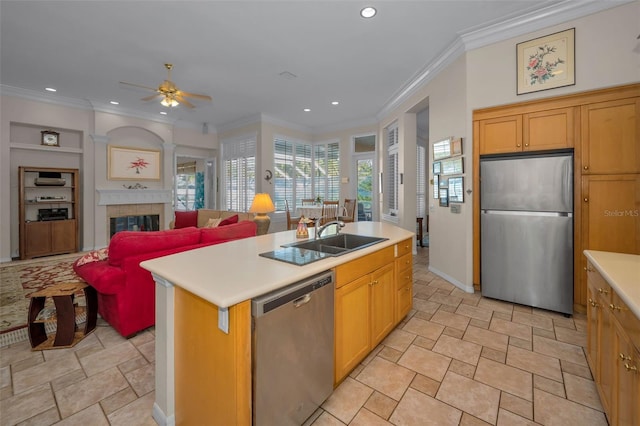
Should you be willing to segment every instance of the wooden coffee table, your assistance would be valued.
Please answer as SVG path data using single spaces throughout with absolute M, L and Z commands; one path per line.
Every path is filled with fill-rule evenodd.
M 69 282 L 55 285 L 31 294 L 28 316 L 28 332 L 32 350 L 39 350 L 72 347 L 95 329 L 97 318 L 97 294 L 95 289 L 83 282 Z M 52 297 L 56 311 L 49 317 L 38 319 L 38 315 L 45 307 L 46 297 Z M 78 306 L 74 303 L 75 293 L 81 290 L 85 293 L 86 307 Z M 76 316 L 86 311 L 86 322 L 83 330 L 76 330 Z M 57 329 L 55 334 L 47 335 L 45 325 L 52 322 L 57 322 Z

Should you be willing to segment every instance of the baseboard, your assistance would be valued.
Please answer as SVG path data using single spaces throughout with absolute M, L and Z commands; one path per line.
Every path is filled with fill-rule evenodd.
M 0 258 L 0 263 L 11 262 L 12 260 L 11 256 L 10 258 Z
M 174 415 L 167 417 L 158 404 L 154 402 L 152 413 L 152 416 L 157 423 L 161 426 L 175 426 L 175 417 Z
M 462 283 L 450 276 L 436 269 L 431 266 L 429 266 L 428 270 L 446 280 L 460 289 L 468 293 L 474 293 L 474 289 L 473 285 L 469 286 Z

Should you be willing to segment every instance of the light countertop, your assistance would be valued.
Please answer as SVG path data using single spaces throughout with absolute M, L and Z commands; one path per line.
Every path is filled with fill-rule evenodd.
M 302 266 L 295 265 L 262 257 L 258 254 L 281 248 L 281 245 L 298 241 L 295 230 L 280 232 L 213 245 L 142 262 L 141 266 L 168 281 L 222 308 L 226 308 L 269 292 L 352 260 L 374 252 L 412 237 L 414 233 L 390 224 L 378 222 L 356 222 L 347 224 L 339 232 L 388 238 L 380 243 L 336 257 L 330 257 Z M 336 227 L 326 229 L 324 236 L 330 235 Z M 309 234 L 312 240 L 314 230 L 310 229 Z
M 640 318 L 640 255 L 625 254 L 590 250 L 585 250 L 584 253 L 588 259 L 602 276 L 611 286 L 634 314 L 638 318 Z

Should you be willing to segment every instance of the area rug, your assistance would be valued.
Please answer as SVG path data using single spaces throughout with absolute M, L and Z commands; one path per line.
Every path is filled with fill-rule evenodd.
M 26 331 L 30 294 L 56 284 L 66 282 L 76 282 L 84 281 L 73 272 L 72 264 L 81 255 L 76 254 L 47 259 L 39 259 L 31 261 L 21 261 L 0 264 L 0 346 L 22 340 L 26 337 Z M 84 305 L 84 297 L 80 294 L 75 299 L 80 306 Z M 48 298 L 46 303 L 51 303 Z

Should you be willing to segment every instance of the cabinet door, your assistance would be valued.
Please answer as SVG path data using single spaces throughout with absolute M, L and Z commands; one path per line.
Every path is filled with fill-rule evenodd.
M 597 294 L 593 287 L 590 279 L 587 288 L 587 338 L 587 358 L 596 384 L 599 380 L 598 359 L 599 335 L 599 330 L 600 312 L 602 308 L 597 299 Z
M 55 253 L 68 252 L 73 252 L 77 251 L 76 247 L 77 243 L 76 232 L 76 219 L 71 220 L 57 221 L 51 222 L 51 251 Z
M 522 115 L 510 116 L 484 120 L 480 121 L 480 155 L 522 151 Z
M 583 106 L 581 115 L 582 161 L 582 173 L 599 174 L 628 173 L 640 173 L 640 145 L 638 141 L 640 137 L 640 98 L 630 98 L 621 100 L 592 104 Z
M 606 413 L 611 413 L 611 406 L 614 383 L 614 373 L 615 363 L 614 346 L 614 333 L 613 316 L 605 304 L 601 310 L 601 319 L 599 329 L 600 339 L 598 359 L 598 369 L 600 376 L 600 394 L 602 405 Z M 597 302 L 603 304 L 602 299 L 600 296 Z
M 574 108 L 563 108 L 527 114 L 523 115 L 523 150 L 528 151 L 532 151 L 558 149 L 573 147 L 574 143 Z
M 337 289 L 335 296 L 335 377 L 335 383 L 339 383 L 368 353 L 370 349 L 370 313 L 369 292 L 370 276 L 366 275 L 347 284 Z
M 612 425 L 636 425 L 640 424 L 639 412 L 640 384 L 639 374 L 640 364 L 640 356 L 628 338 L 623 328 L 616 321 L 615 326 L 615 354 L 617 355 L 616 364 L 616 392 L 615 405 L 612 409 Z
M 25 224 L 25 246 L 26 248 L 25 253 L 27 259 L 35 256 L 48 255 L 51 251 L 51 229 L 50 222 L 31 222 Z
M 371 348 L 374 348 L 393 328 L 395 324 L 395 296 L 396 290 L 394 268 L 394 264 L 391 263 L 375 271 L 371 275 Z
M 598 250 L 634 254 L 640 254 L 640 175 L 624 175 L 596 176 L 583 176 L 582 224 L 583 228 L 583 248 L 591 250 Z

